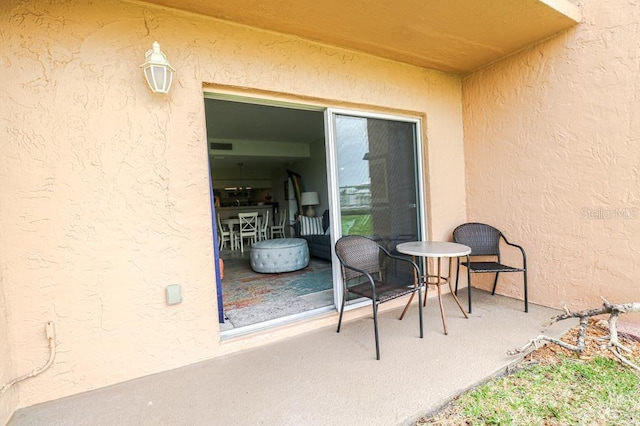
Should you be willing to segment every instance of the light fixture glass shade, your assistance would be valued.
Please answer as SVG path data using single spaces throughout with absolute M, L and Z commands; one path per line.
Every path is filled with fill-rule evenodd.
M 165 54 L 161 51 L 158 42 L 153 42 L 153 48 L 146 52 L 146 59 L 145 63 L 141 65 L 143 69 L 146 80 L 150 88 L 154 93 L 165 94 L 169 92 L 172 82 L 175 70 L 169 63 Z

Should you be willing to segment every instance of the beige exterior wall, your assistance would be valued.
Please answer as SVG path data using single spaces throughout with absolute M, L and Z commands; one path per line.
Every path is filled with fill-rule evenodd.
M 40 376 L 17 385 L 18 406 L 26 406 L 187 364 L 336 322 L 332 317 L 221 344 L 217 322 L 202 85 L 232 86 L 304 97 L 339 105 L 359 104 L 373 109 L 414 111 L 426 117 L 424 137 L 427 141 L 430 235 L 446 239 L 455 225 L 465 219 L 461 83 L 457 77 L 185 13 L 120 1 L 79 1 L 50 2 L 6 0 L 0 5 L 0 119 L 3 142 L 1 149 L 0 250 L 4 276 L 0 284 L 11 308 L 10 332 L 0 327 L 0 339 L 8 341 L 14 365 L 0 368 L 2 382 L 11 374 L 24 374 L 43 364 L 48 354 L 42 332 L 46 320 L 56 324 L 58 354 L 54 365 Z M 153 41 L 157 40 L 178 72 L 172 91 L 167 97 L 150 94 L 139 67 Z M 183 285 L 183 303 L 172 307 L 165 304 L 164 287 L 176 283 Z M 0 400 L 0 410 L 11 411 L 16 404 L 6 396 Z M 7 354 L 7 344 L 0 345 L 0 355 Z
M 601 295 L 613 302 L 636 302 L 640 300 L 640 128 L 640 86 L 638 77 L 640 9 L 631 2 L 616 0 L 611 2 L 582 2 L 585 22 L 573 29 L 463 79 L 463 96 L 468 219 L 474 221 L 484 221 L 504 230 L 511 241 L 523 244 L 527 251 L 530 273 L 530 301 L 557 308 L 563 302 L 573 309 L 599 306 Z M 504 294 L 520 296 L 522 292 L 521 278 L 513 276 L 497 289 Z
M 0 258 L 0 389 L 6 383 L 8 383 L 16 378 L 13 366 L 13 356 L 9 343 L 10 340 L 8 323 L 9 319 L 9 308 L 5 294 L 4 278 L 4 269 L 2 260 Z M 4 396 L 0 396 L 0 425 L 4 425 L 11 415 L 17 405 L 17 395 L 13 389 L 9 389 Z M 3 233 L 0 229 L 0 237 Z

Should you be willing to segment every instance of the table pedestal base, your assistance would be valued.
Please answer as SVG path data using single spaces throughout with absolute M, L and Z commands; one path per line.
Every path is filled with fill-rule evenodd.
M 433 285 L 437 287 L 439 304 L 443 324 L 444 334 L 448 334 L 446 319 L 443 306 L 441 286 L 448 284 L 450 292 L 464 316 L 464 317 L 468 319 L 468 315 L 464 310 L 452 287 L 450 280 L 451 274 L 451 260 L 449 260 L 449 276 L 445 277 L 442 276 L 441 265 L 441 258 L 437 257 L 437 275 L 432 275 L 428 274 L 428 260 L 427 263 L 427 274 L 417 277 L 415 285 L 420 285 L 425 284 L 425 291 L 424 300 L 419 302 L 426 306 L 429 285 Z M 411 303 L 415 293 L 412 294 L 399 319 L 402 320 L 408 308 Z

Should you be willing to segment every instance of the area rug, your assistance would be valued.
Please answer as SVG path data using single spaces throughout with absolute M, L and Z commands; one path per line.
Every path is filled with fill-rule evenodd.
M 333 287 L 331 263 L 317 259 L 311 259 L 309 266 L 298 271 L 279 274 L 262 274 L 252 271 L 249 258 L 225 259 L 225 277 L 222 282 L 224 313 L 235 328 L 250 325 L 307 311 L 334 303 L 331 291 Z

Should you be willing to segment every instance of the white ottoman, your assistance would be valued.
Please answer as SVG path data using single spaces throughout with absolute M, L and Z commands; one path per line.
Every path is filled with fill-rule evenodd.
M 309 252 L 306 240 L 299 238 L 280 238 L 257 242 L 252 245 L 251 252 L 251 266 L 254 271 L 262 273 L 276 273 L 296 271 L 307 266 L 309 262 Z

